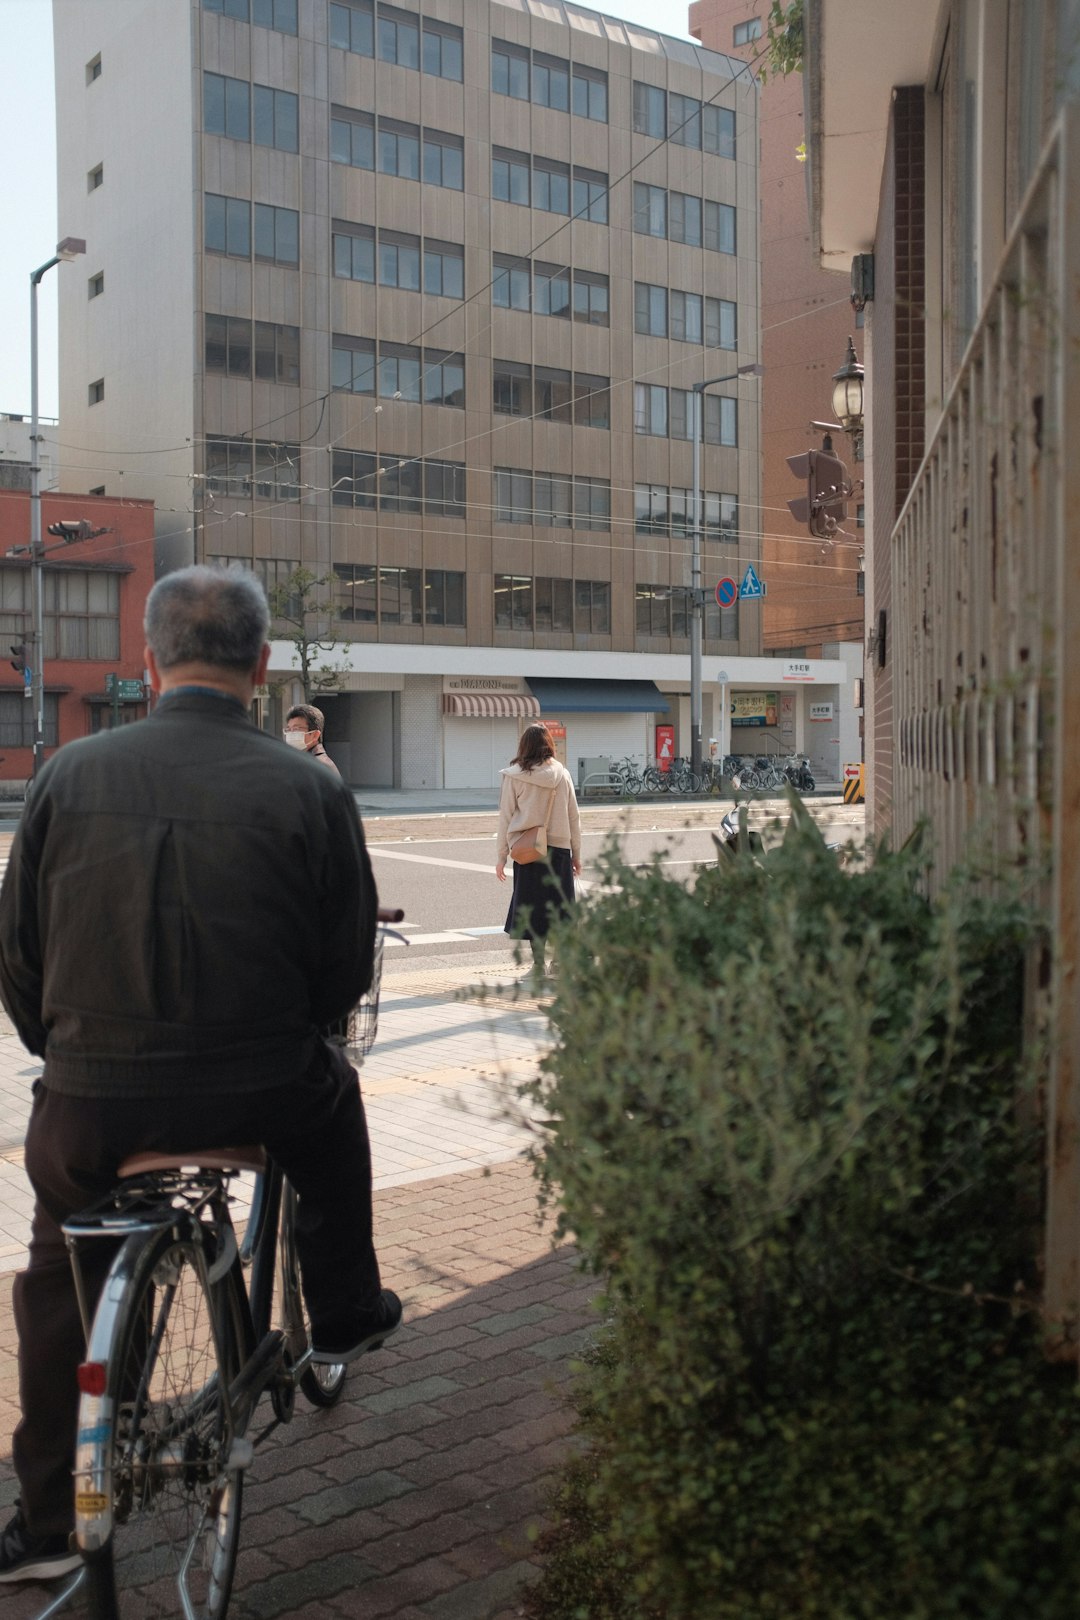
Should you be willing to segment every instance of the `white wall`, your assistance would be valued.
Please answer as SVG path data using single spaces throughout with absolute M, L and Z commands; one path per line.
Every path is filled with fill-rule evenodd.
M 490 719 L 449 716 L 443 717 L 443 764 L 444 784 L 447 789 L 488 789 L 499 785 L 501 769 L 509 764 L 516 753 L 522 722 L 513 718 Z

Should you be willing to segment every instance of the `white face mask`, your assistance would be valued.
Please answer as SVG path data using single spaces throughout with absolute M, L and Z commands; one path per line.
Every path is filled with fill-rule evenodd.
M 302 750 L 307 748 L 307 733 L 299 731 L 287 731 L 284 735 L 284 739 L 287 745 Z

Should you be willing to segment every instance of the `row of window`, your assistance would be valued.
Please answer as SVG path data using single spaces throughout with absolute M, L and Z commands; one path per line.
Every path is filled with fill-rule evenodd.
M 588 220 L 594 223 L 608 224 L 608 174 L 522 152 L 495 146 L 492 159 L 492 197 L 518 205 Z
M 494 521 L 502 523 L 606 531 L 610 529 L 611 489 L 610 480 L 496 466 L 494 470 Z
M 330 157 L 334 162 L 414 180 L 448 189 L 463 190 L 464 145 L 461 136 L 383 116 L 377 119 L 374 115 L 334 104 L 331 115 Z
M 297 35 L 297 0 L 202 0 L 203 8 L 208 11 L 291 35 Z
M 500 40 L 492 40 L 491 81 L 492 92 L 606 123 L 608 119 L 608 77 L 604 71 L 559 57 Z
M 335 334 L 332 339 L 331 384 L 334 390 L 401 400 L 411 403 L 437 404 L 465 408 L 464 356 L 433 349 Z
M 205 319 L 204 365 L 207 373 L 239 378 L 253 377 L 260 381 L 294 384 L 300 381 L 300 332 L 298 327 L 207 313 Z
M 121 575 L 115 571 L 65 567 L 43 570 L 44 645 L 43 652 L 45 659 L 113 659 L 120 656 L 119 617 Z M 32 608 L 32 582 L 29 569 L 0 568 L 0 634 L 14 643 L 25 638 L 30 628 Z
M 335 450 L 332 459 L 333 505 L 373 510 L 421 513 L 431 516 L 464 518 L 466 513 L 465 464 L 427 458 L 413 458 L 406 462 L 394 463 L 365 452 Z
M 389 230 L 376 230 L 372 227 L 335 219 L 332 225 L 333 274 L 340 278 L 459 299 L 464 297 L 464 246 Z
M 636 434 L 694 441 L 696 424 L 694 391 L 635 382 L 634 393 L 634 429 Z M 738 443 L 738 402 L 733 398 L 706 394 L 698 396 L 704 399 L 703 439 L 705 443 L 734 448 Z
M 253 495 L 258 498 L 280 501 L 294 501 L 300 499 L 300 450 L 298 444 L 265 442 L 219 436 L 207 439 L 205 467 L 206 487 L 209 492 L 243 498 Z
M 574 580 L 554 577 L 495 574 L 494 579 L 494 623 L 496 629 L 529 632 L 563 632 L 581 634 L 611 634 L 611 587 L 608 581 Z
M 498 414 L 540 419 L 606 429 L 610 428 L 610 378 L 497 359 L 492 362 L 493 384 L 493 411 Z
M 633 128 L 635 132 L 683 146 L 734 159 L 736 154 L 735 133 L 735 115 L 732 110 L 641 82 L 633 81 Z
M 335 564 L 335 605 L 337 618 L 346 623 L 405 624 L 464 628 L 465 624 L 465 572 L 365 564 Z
M 635 181 L 633 189 L 633 228 L 636 233 L 730 254 L 736 253 L 736 212 L 733 206 Z
M 208 193 L 204 196 L 204 245 L 206 251 L 244 259 L 251 259 L 253 243 L 255 260 L 294 267 L 299 264 L 299 214 L 296 210 Z
M 504 254 L 494 254 L 493 259 L 492 300 L 494 306 L 605 326 L 609 326 L 609 279 L 606 275 Z
M 638 583 L 635 587 L 635 629 L 638 636 L 681 638 L 689 636 L 691 615 L 689 596 L 685 590 L 665 585 Z M 722 609 L 713 601 L 706 599 L 703 632 L 706 641 L 738 640 L 738 602 Z
M 330 3 L 329 38 L 331 45 L 348 51 L 458 82 L 463 79 L 463 33 L 460 27 L 427 16 L 421 17 L 388 4 L 373 4 L 371 0 L 350 0 L 349 4 Z
M 692 534 L 695 519 L 693 493 L 691 489 L 639 483 L 635 488 L 635 528 L 637 533 L 646 535 L 685 536 Z M 701 528 L 705 539 L 734 543 L 738 534 L 738 508 L 737 495 L 706 491 L 702 496 Z
M 205 132 L 294 153 L 299 151 L 299 97 L 294 93 L 211 72 L 203 71 L 203 125 Z
M 737 306 L 733 301 L 637 282 L 635 286 L 635 332 L 711 347 L 735 350 L 737 346 Z

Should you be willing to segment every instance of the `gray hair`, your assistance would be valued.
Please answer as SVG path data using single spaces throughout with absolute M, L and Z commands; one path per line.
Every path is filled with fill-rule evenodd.
M 164 576 L 153 588 L 147 600 L 144 619 L 145 638 L 160 668 L 166 670 L 188 663 L 200 663 L 235 670 L 251 670 L 257 662 L 269 630 L 269 612 L 264 587 L 250 570 L 242 568 L 219 569 L 192 565 Z

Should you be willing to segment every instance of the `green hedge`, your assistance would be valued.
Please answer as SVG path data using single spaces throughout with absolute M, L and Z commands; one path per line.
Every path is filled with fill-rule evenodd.
M 1042 1355 L 1034 1297 L 1040 1153 L 1020 1060 L 1020 981 L 1025 929 L 1019 908 L 956 888 L 933 906 L 921 898 L 917 853 L 879 851 L 871 864 L 844 870 L 797 808 L 782 846 L 761 863 L 744 856 L 701 872 L 691 889 L 667 878 L 658 864 L 635 872 L 608 850 L 603 882 L 557 940 L 561 976 L 552 1014 L 557 1042 L 535 1090 L 554 1116 L 549 1140 L 535 1160 L 544 1193 L 604 1284 L 605 1323 L 576 1391 L 584 1446 L 557 1485 L 543 1578 L 526 1599 L 538 1620 L 1058 1620 L 1073 1619 L 1080 1589 L 1080 1410 L 1073 1371 L 1051 1368 Z

